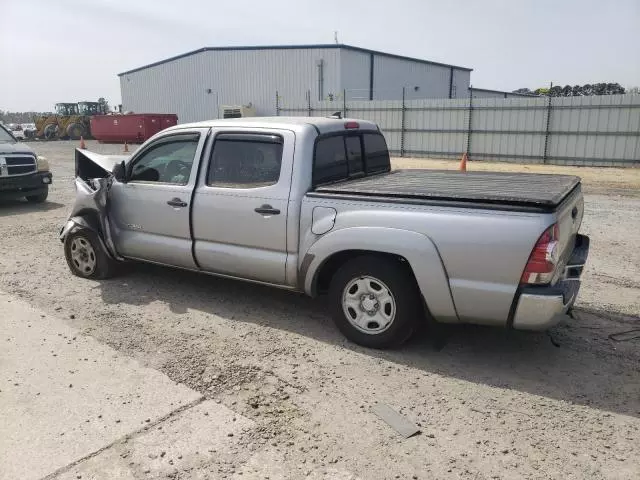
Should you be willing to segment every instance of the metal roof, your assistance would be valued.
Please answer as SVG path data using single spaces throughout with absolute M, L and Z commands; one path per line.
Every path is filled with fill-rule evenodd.
M 316 44 L 312 45 L 298 45 L 252 46 L 205 47 L 139 67 L 117 74 L 121 76 L 173 61 L 179 59 L 207 51 L 233 51 L 256 50 L 284 50 L 307 49 L 343 49 L 403 60 L 426 64 L 442 66 L 459 70 L 470 71 L 474 69 L 426 60 L 389 53 L 357 47 L 345 44 Z
M 479 88 L 473 87 L 469 87 L 469 90 L 473 90 L 474 92 L 478 91 L 479 92 L 485 92 L 502 94 L 506 94 L 515 96 L 530 97 L 538 97 L 538 95 L 533 94 L 529 94 L 514 92 L 506 91 L 491 89 Z

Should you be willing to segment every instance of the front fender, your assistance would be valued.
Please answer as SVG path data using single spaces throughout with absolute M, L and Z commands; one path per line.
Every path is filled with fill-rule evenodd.
M 113 254 L 107 246 L 100 230 L 99 226 L 94 225 L 92 221 L 86 217 L 80 216 L 75 216 L 70 218 L 69 218 L 61 230 L 59 236 L 61 242 L 64 243 L 68 235 L 80 229 L 84 229 L 89 230 L 95 233 L 100 242 L 104 252 L 111 258 L 115 260 L 122 260 L 118 256 Z
M 342 251 L 355 250 L 364 250 L 397 255 L 404 258 L 410 265 L 429 310 L 435 319 L 442 322 L 454 323 L 459 321 L 452 298 L 447 274 L 436 246 L 429 237 L 419 233 L 400 229 L 381 227 L 352 227 L 333 231 L 323 236 L 309 248 L 304 257 L 309 262 L 304 279 L 304 289 L 306 293 L 313 296 L 315 292 L 317 276 L 322 266 L 331 256 Z
M 67 235 L 78 228 L 86 228 L 96 233 L 108 255 L 115 259 L 120 261 L 124 260 L 117 252 L 108 215 L 109 207 L 109 192 L 112 178 L 98 178 L 85 181 L 79 177 L 75 177 L 76 199 L 69 218 L 60 231 L 60 238 L 63 242 Z
M 88 229 L 92 231 L 100 236 L 100 232 L 84 217 L 78 216 L 73 217 L 69 218 L 60 231 L 59 236 L 61 242 L 63 243 L 68 235 L 79 228 L 83 228 Z

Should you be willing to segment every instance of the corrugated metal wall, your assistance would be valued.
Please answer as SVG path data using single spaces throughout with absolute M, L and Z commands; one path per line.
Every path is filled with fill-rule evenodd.
M 612 95 L 606 96 L 555 98 L 538 97 L 534 98 L 427 99 L 400 101 L 395 100 L 312 102 L 311 108 L 289 110 L 286 115 L 326 115 L 337 111 L 346 112 L 345 116 L 370 120 L 377 123 L 385 135 L 390 150 L 397 155 L 442 158 L 459 158 L 466 151 L 472 160 L 493 160 L 513 162 L 595 166 L 640 166 L 640 95 Z
M 124 75 L 120 77 L 123 110 L 139 113 L 176 113 L 181 123 L 208 118 L 217 118 L 217 97 L 214 89 L 210 95 L 205 89 L 210 88 L 210 83 L 206 78 L 203 66 L 203 57 L 206 53 L 199 53 L 194 55 L 178 59 L 167 63 Z
M 371 88 L 370 77 L 371 53 L 345 48 L 278 48 L 267 49 L 207 50 L 124 74 L 120 78 L 123 109 L 140 113 L 178 113 L 179 123 L 218 118 L 221 105 L 246 105 L 250 103 L 255 106 L 258 115 L 272 115 L 276 113 L 276 90 L 280 107 L 284 109 L 306 103 L 310 91 L 310 101 L 325 99 L 340 99 L 346 94 L 347 100 L 368 100 Z M 373 96 L 378 99 L 402 99 L 402 87 L 406 87 L 407 99 L 426 98 L 447 98 L 449 94 L 451 67 L 374 54 L 374 73 Z M 454 96 L 464 96 L 468 86 L 470 72 L 454 68 Z M 322 83 L 320 77 L 318 61 L 322 61 Z
M 271 115 L 275 114 L 276 90 L 281 105 L 301 104 L 310 89 L 315 100 L 319 96 L 318 71 L 318 61 L 323 59 L 323 92 L 341 92 L 340 71 L 340 49 L 285 49 L 279 50 L 240 50 L 206 51 L 120 76 L 123 109 L 136 112 L 177 113 L 180 123 L 218 118 L 220 105 L 246 105 L 250 103 L 255 106 L 258 115 Z
M 470 77 L 471 73 L 470 71 L 454 69 L 453 83 L 452 94 L 452 98 L 468 98 L 469 96 Z
M 346 92 L 346 98 L 352 100 L 369 100 L 370 88 L 370 67 L 371 55 L 363 52 L 348 50 L 340 50 L 341 74 L 341 86 Z M 340 94 L 344 92 L 335 92 Z
M 430 98 L 449 98 L 450 67 L 412 62 L 395 58 L 376 55 L 374 63 L 374 99 L 395 100 L 401 100 L 401 88 L 406 86 L 406 99 Z

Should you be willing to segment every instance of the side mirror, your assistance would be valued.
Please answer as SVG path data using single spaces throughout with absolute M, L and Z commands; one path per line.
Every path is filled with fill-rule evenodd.
M 120 163 L 116 164 L 113 168 L 112 173 L 114 177 L 118 182 L 125 183 L 126 181 L 126 170 L 125 163 L 126 162 L 122 161 Z

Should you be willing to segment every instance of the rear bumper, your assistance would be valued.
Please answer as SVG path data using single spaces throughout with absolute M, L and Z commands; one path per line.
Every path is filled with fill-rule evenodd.
M 512 324 L 514 329 L 529 330 L 545 330 L 555 325 L 562 319 L 562 315 L 571 309 L 577 297 L 581 283 L 580 278 L 588 256 L 589 248 L 589 237 L 582 235 L 577 235 L 574 250 L 565 268 L 562 278 L 553 286 L 528 286 L 523 288 L 520 293 Z
M 52 182 L 52 174 L 49 172 L 40 172 L 32 174 L 7 177 L 0 177 L 0 200 L 20 198 L 29 195 L 35 195 L 47 189 Z

